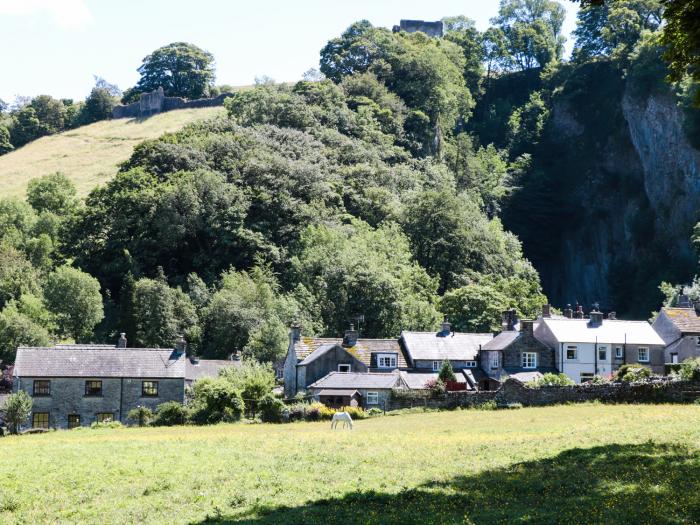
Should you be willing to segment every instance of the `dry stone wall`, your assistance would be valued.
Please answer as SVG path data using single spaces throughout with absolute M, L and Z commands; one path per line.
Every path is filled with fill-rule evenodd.
M 161 87 L 157 90 L 149 93 L 142 93 L 139 101 L 126 105 L 119 105 L 114 107 L 112 115 L 113 119 L 126 118 L 145 118 L 149 116 L 163 112 L 179 109 L 211 107 L 222 106 L 226 98 L 232 96 L 232 93 L 225 93 L 213 98 L 208 98 L 189 100 L 179 97 L 165 97 Z

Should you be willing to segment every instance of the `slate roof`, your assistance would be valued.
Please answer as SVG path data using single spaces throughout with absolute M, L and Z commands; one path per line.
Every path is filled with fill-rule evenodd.
M 429 332 L 412 332 L 404 331 L 401 335 L 405 347 L 412 360 L 475 360 L 480 346 L 493 339 L 493 335 L 489 333 Z
M 590 319 L 552 319 L 546 318 L 541 321 L 548 327 L 559 342 L 585 343 L 596 343 L 654 345 L 664 346 L 664 342 L 651 325 L 645 321 L 604 320 L 601 325 L 595 327 L 590 325 Z
M 694 308 L 676 308 L 664 307 L 662 310 L 678 329 L 683 333 L 700 334 L 700 316 L 698 316 Z
M 410 372 L 402 371 L 401 376 L 405 383 L 409 389 L 418 389 L 416 390 L 426 389 L 425 383 L 432 379 L 437 379 L 439 375 L 437 372 L 433 373 Z
M 510 374 L 510 377 L 519 381 L 523 383 L 526 383 L 543 377 L 543 373 L 536 371 L 531 371 L 529 372 L 521 372 L 513 374 Z
M 510 346 L 513 342 L 517 340 L 521 333 L 522 332 L 516 331 L 503 331 L 492 339 L 482 345 L 482 350 L 504 350 Z
M 407 368 L 407 363 L 401 347 L 397 339 L 358 339 L 356 345 L 352 347 L 342 347 L 347 351 L 367 366 L 371 368 L 377 367 L 372 356 L 373 353 L 393 353 L 397 354 L 397 364 L 398 368 Z M 313 338 L 303 337 L 295 343 L 295 352 L 300 365 L 307 364 L 315 359 L 331 348 L 337 345 L 342 346 L 343 338 Z
M 191 359 L 187 359 L 185 377 L 187 381 L 192 381 L 203 378 L 212 377 L 218 377 L 220 371 L 227 367 L 239 367 L 243 364 L 241 360 L 206 360 L 200 359 L 195 365 Z
M 14 373 L 15 377 L 110 377 L 185 378 L 186 359 L 182 354 L 170 349 L 119 348 L 101 345 L 64 345 L 53 347 L 20 347 L 17 352 Z
M 318 396 L 344 396 L 351 397 L 354 395 L 360 393 L 355 389 L 325 389 L 318 392 Z
M 329 374 L 310 385 L 308 389 L 390 389 L 402 385 L 401 376 L 397 373 L 352 373 L 330 372 Z

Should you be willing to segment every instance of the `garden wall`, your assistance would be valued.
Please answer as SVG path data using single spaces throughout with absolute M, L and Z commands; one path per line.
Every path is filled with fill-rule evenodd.
M 496 391 L 468 392 L 451 392 L 435 396 L 428 392 L 410 392 L 395 391 L 386 410 L 392 410 L 422 406 L 429 408 L 449 408 L 477 406 L 494 399 L 498 405 L 505 405 L 519 403 L 525 406 L 542 406 L 598 400 L 602 402 L 617 403 L 676 403 L 693 402 L 700 397 L 700 382 L 680 381 L 666 379 L 642 383 L 616 383 L 530 388 L 515 379 L 509 379 Z

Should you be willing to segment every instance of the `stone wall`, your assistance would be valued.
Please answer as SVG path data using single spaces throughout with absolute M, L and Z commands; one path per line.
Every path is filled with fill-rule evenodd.
M 442 21 L 429 22 L 421 20 L 401 20 L 399 26 L 394 26 L 393 31 L 396 32 L 402 31 L 411 33 L 420 31 L 431 37 L 442 37 L 444 34 L 444 25 Z
M 527 406 L 541 406 L 592 401 L 597 400 L 610 403 L 688 403 L 700 398 L 700 382 L 676 381 L 666 379 L 653 382 L 633 384 L 627 383 L 613 383 L 597 385 L 586 384 L 561 387 L 528 388 L 517 380 L 509 379 L 496 391 L 462 392 L 451 392 L 434 397 L 429 391 L 410 393 L 397 392 L 393 395 L 386 410 L 418 407 L 441 408 L 474 407 L 494 399 L 501 406 L 517 403 Z
M 114 107 L 112 115 L 113 119 L 126 118 L 145 118 L 149 116 L 163 112 L 179 109 L 210 107 L 223 106 L 224 100 L 234 94 L 230 93 L 225 93 L 213 98 L 208 98 L 189 100 L 179 97 L 165 97 L 161 87 L 157 90 L 149 93 L 144 93 L 140 95 L 140 100 L 127 105 L 118 105 Z

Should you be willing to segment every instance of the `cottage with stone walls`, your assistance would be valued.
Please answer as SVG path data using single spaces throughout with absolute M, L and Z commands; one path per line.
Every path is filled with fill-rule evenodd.
M 677 307 L 663 307 L 654 321 L 652 325 L 666 345 L 665 358 L 665 363 L 680 363 L 688 359 L 700 357 L 700 300 L 692 304 L 686 295 L 680 295 Z

